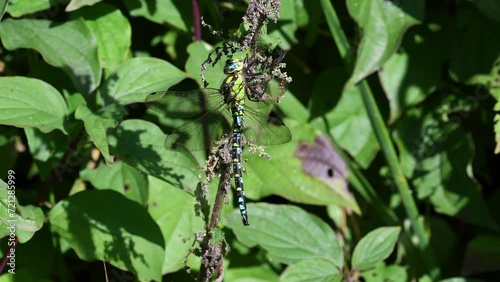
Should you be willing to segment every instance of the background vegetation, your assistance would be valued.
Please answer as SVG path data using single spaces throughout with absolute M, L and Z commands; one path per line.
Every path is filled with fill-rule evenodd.
M 142 103 L 149 92 L 169 89 L 186 90 L 203 87 L 199 76 L 201 64 L 222 39 L 200 25 L 200 16 L 227 39 L 241 23 L 250 1 L 92 0 L 1 0 L 3 17 L 0 23 L 0 151 L 1 201 L 0 251 L 2 256 L 0 281 L 172 281 L 211 280 L 238 281 L 473 281 L 494 281 L 500 272 L 499 183 L 500 122 L 498 117 L 500 90 L 500 4 L 494 0 L 473 1 L 373 0 L 326 1 L 282 0 L 278 21 L 265 24 L 270 42 L 286 51 L 286 70 L 293 80 L 282 102 L 272 112 L 282 117 L 294 136 L 291 142 L 266 149 L 272 160 L 244 151 L 250 227 L 242 226 L 232 190 L 215 229 L 207 226 L 219 183 L 212 180 L 207 198 L 200 200 L 199 177 L 205 164 L 203 152 L 175 152 L 164 149 L 164 135 L 183 122 L 147 110 Z M 221 62 L 208 69 L 205 76 L 211 87 L 218 87 L 223 77 Z M 8 255 L 13 251 L 11 242 L 15 242 L 15 275 Z M 16 219 L 15 239 L 9 234 L 10 219 Z M 16 206 L 12 208 L 11 192 L 15 190 Z

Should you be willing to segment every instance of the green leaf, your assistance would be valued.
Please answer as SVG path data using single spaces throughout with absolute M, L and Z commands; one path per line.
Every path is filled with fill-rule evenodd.
M 148 204 L 148 211 L 161 229 L 165 243 L 165 258 L 162 269 L 162 273 L 170 273 L 183 268 L 185 259 L 196 238 L 194 236 L 197 230 L 201 230 L 203 223 L 200 217 L 196 217 L 193 196 L 165 182 L 149 176 L 149 188 L 150 194 Z
M 229 269 L 225 270 L 224 277 L 226 281 L 245 282 L 245 281 L 258 282 L 278 282 L 279 278 L 275 271 L 267 264 L 261 264 L 263 265 L 251 266 L 243 266 L 238 268 L 230 267 Z
M 325 260 L 321 259 L 310 259 L 301 261 L 295 264 L 290 265 L 280 276 L 280 281 L 287 282 L 338 282 L 343 281 L 343 277 L 335 265 L 330 261 Z
M 166 135 L 155 125 L 149 122 L 138 120 L 126 120 L 110 132 L 108 140 L 111 147 L 112 154 L 118 157 L 125 162 L 135 168 L 147 174 L 164 180 L 174 185 L 178 188 L 193 192 L 200 180 L 197 176 L 201 173 L 201 169 L 193 158 L 179 152 L 168 151 L 165 147 L 164 142 Z
M 6 49 L 13 50 L 20 48 L 29 48 L 38 51 L 48 63 L 54 66 L 62 68 L 71 79 L 76 88 L 80 91 L 88 94 L 95 90 L 100 82 L 101 74 L 101 68 L 99 64 L 97 53 L 97 42 L 92 32 L 82 19 L 79 19 L 59 24 L 46 20 L 20 19 L 8 19 L 0 23 L 0 36 Z
M 293 116 L 294 120 L 306 123 L 309 120 L 311 113 L 297 98 L 297 97 L 288 90 L 285 93 L 285 97 L 283 100 L 277 107 L 282 111 L 285 116 Z
M 297 38 L 294 36 L 298 26 L 297 23 L 297 10 L 296 1 L 285 1 L 281 3 L 280 10 L 279 20 L 277 25 L 273 24 L 268 25 L 269 31 L 269 38 L 273 38 L 272 41 L 275 42 L 280 42 L 280 48 L 288 51 L 291 47 L 291 45 L 297 42 Z
M 0 107 L 0 124 L 9 125 L 19 127 L 35 127 L 44 132 L 49 132 L 55 129 L 59 129 L 66 134 L 63 124 L 68 111 L 64 100 L 59 92 L 50 85 L 40 80 L 22 77 L 0 77 Z
M 363 30 L 363 34 L 358 53 L 353 73 L 348 81 L 348 85 L 354 85 L 381 67 L 390 57 L 396 50 L 401 40 L 403 33 L 410 27 L 420 22 L 423 17 L 424 5 L 424 0 L 404 0 L 396 2 L 377 0 L 369 1 L 357 0 L 347 1 L 347 5 L 349 12 L 354 19 Z
M 254 154 L 247 155 L 245 150 L 243 156 L 248 156 L 248 160 L 244 165 L 247 172 L 248 176 L 244 176 L 246 185 L 252 188 L 245 191 L 248 197 L 254 199 L 259 199 L 271 195 L 278 195 L 293 202 L 320 205 L 325 205 L 335 204 L 352 209 L 358 213 L 359 209 L 355 200 L 350 193 L 346 192 L 345 183 L 336 179 L 329 179 L 329 181 L 325 181 L 317 177 L 314 177 L 304 172 L 300 159 L 295 155 L 299 147 L 305 142 L 316 136 L 315 130 L 310 126 L 306 124 L 301 124 L 290 120 L 287 124 L 292 132 L 293 140 L 286 144 L 266 148 L 266 151 L 272 158 L 271 162 L 266 158 L 261 157 Z M 293 178 L 281 176 L 287 174 L 295 176 Z M 287 190 L 282 188 L 287 186 Z
M 161 269 L 163 262 L 165 244 L 160 229 L 144 208 L 114 191 L 105 190 L 101 191 L 88 191 L 80 192 L 61 201 L 49 212 L 49 219 L 53 230 L 66 240 L 75 251 L 79 258 L 89 261 L 98 260 L 106 261 L 119 268 L 135 273 L 140 280 L 154 279 L 161 280 Z
M 259 245 L 268 252 L 268 255 L 277 262 L 288 264 L 292 264 L 303 260 L 314 259 L 322 259 L 327 261 L 339 268 L 343 268 L 343 254 L 338 242 L 333 231 L 325 222 L 313 215 L 307 213 L 298 207 L 285 205 L 273 205 L 261 203 L 259 204 L 248 204 L 247 207 L 249 212 L 250 226 L 243 226 L 240 217 L 239 210 L 235 210 L 229 215 L 227 223 L 228 227 L 232 229 L 239 241 L 248 246 L 252 247 Z
M 394 133 L 394 138 L 399 151 L 405 175 L 410 178 L 420 199 L 429 198 L 438 213 L 455 216 L 471 223 L 495 229 L 498 228 L 488 211 L 478 185 L 468 173 L 468 166 L 474 154 L 472 144 L 463 128 L 459 126 L 463 121 L 460 115 L 454 115 L 452 111 L 466 111 L 469 106 L 465 104 L 468 100 L 459 100 L 455 96 L 442 94 L 433 104 L 429 104 L 424 110 L 418 109 L 408 111 L 405 118 L 398 124 L 398 128 Z
M 20 243 L 24 243 L 30 240 L 35 233 L 37 231 L 43 226 L 44 218 L 43 212 L 39 207 L 35 207 L 30 205 L 26 206 L 21 206 L 18 202 L 16 195 L 17 183 L 20 178 L 14 173 L 9 173 L 5 183 L 0 178 L 0 238 L 9 237 L 9 242 L 13 240 L 12 234 L 14 234 L 18 239 Z
M 0 0 L 0 21 L 1 21 L 6 11 L 8 3 L 9 3 L 9 0 Z
M 109 189 L 120 193 L 129 199 L 145 206 L 148 197 L 147 182 L 146 176 L 134 168 L 122 162 L 116 162 L 111 167 L 101 164 L 95 169 L 86 169 L 80 172 L 80 177 L 85 180 L 89 181 L 96 188 L 102 190 Z
M 440 282 L 484 282 L 484 280 L 480 279 L 469 278 L 457 277 L 452 277 L 454 278 L 449 278 L 441 280 L 438 281 Z
M 200 75 L 202 63 L 206 60 L 211 50 L 211 48 L 208 44 L 201 41 L 196 41 L 187 46 L 187 51 L 190 57 L 187 59 L 185 68 L 190 77 L 196 81 L 200 87 L 204 87 L 203 86 Z M 219 87 L 222 83 L 225 76 L 223 71 L 225 59 L 221 59 L 221 61 L 213 67 L 211 65 L 207 67 L 204 74 L 205 76 L 205 80 L 213 87 Z
M 91 29 L 97 40 L 99 60 L 101 67 L 113 70 L 129 56 L 131 43 L 131 27 L 126 17 L 122 14 L 120 10 L 111 5 L 101 3 L 101 4 L 83 8 L 74 13 L 74 17 L 82 16 L 89 27 Z M 91 5 L 102 0 L 79 1 L 74 0 L 68 5 L 68 9 L 74 3 L 77 5 Z
M 103 155 L 107 164 L 109 165 L 113 163 L 113 159 L 109 152 L 109 147 L 107 141 L 107 130 L 113 127 L 115 127 L 121 116 L 125 114 L 125 110 L 117 104 L 112 104 L 100 109 L 100 113 L 96 114 L 92 113 L 87 106 L 83 105 L 78 108 L 75 113 L 75 117 L 83 121 L 85 126 L 86 131 L 95 145 Z
M 367 270 L 374 267 L 379 263 L 386 259 L 392 253 L 401 229 L 400 227 L 382 227 L 372 231 L 363 237 L 355 247 L 352 258 L 352 268 L 360 271 Z
M 82 7 L 87 6 L 91 6 L 99 2 L 104 1 L 102 0 L 71 0 L 71 1 L 66 8 L 66 12 L 71 12 L 79 9 Z M 101 6 L 99 7 L 105 7 L 103 6 L 105 5 Z M 119 11 L 118 9 L 117 11 Z
M 188 32 L 188 27 L 192 27 L 192 19 L 191 2 L 187 1 L 157 0 L 124 0 L 124 2 L 131 15 L 136 17 L 140 16 L 144 17 L 153 22 L 160 24 L 166 23 L 182 31 Z
M 321 73 L 318 78 L 313 89 L 314 105 L 318 104 L 317 111 L 321 112 L 328 111 L 325 115 L 314 119 L 311 123 L 333 137 L 339 145 L 351 155 L 361 167 L 367 168 L 375 157 L 379 150 L 373 130 L 363 103 L 361 94 L 358 87 L 351 87 L 346 89 L 341 87 L 344 83 L 343 69 L 332 69 Z M 335 97 L 329 97 L 324 93 L 332 93 Z M 340 93 L 340 100 L 336 100 L 339 94 L 336 93 Z M 358 133 L 363 131 L 363 135 Z
M 398 118 L 409 108 L 418 104 L 428 97 L 436 88 L 441 78 L 441 66 L 449 54 L 446 49 L 451 41 L 451 32 L 447 29 L 443 29 L 446 23 L 433 24 L 435 25 L 419 26 L 411 29 L 403 42 L 403 50 L 395 54 L 384 64 L 382 69 L 378 72 L 381 84 L 388 99 L 391 111 L 390 116 L 389 123 L 393 123 Z
M 103 84 L 101 88 L 101 98 L 106 104 L 117 103 L 124 105 L 138 102 L 143 103 L 147 95 L 152 92 L 165 90 L 186 78 L 186 74 L 179 70 L 169 63 L 165 61 L 153 58 L 134 58 L 126 61 L 117 68 Z
M 387 266 L 380 262 L 374 269 L 367 271 L 362 272 L 362 276 L 366 282 L 382 282 L 386 281 L 395 282 L 404 282 L 408 281 L 408 275 L 405 268 L 401 266 L 397 265 L 393 265 Z
M 63 4 L 69 2 L 69 0 L 59 0 L 55 1 L 51 0 L 10 0 L 7 8 L 7 12 L 12 16 L 17 18 L 26 15 L 50 9 L 44 13 L 46 17 L 51 17 L 55 16 L 59 12 L 63 12 L 64 10 Z

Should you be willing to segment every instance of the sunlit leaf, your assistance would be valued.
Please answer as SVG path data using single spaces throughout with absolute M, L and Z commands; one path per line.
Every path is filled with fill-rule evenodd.
M 355 248 L 352 257 L 352 268 L 359 270 L 368 270 L 384 260 L 392 253 L 401 229 L 400 227 L 384 227 L 382 228 L 378 228 L 364 236 L 358 243 Z
M 357 22 L 363 33 L 357 56 L 355 67 L 352 75 L 348 82 L 349 85 L 353 85 L 372 73 L 382 66 L 396 50 L 405 31 L 410 27 L 420 22 L 423 18 L 424 0 L 404 0 L 396 2 L 379 0 L 366 1 L 362 0 L 355 0 L 346 2 L 350 14 Z
M 286 264 L 292 264 L 303 260 L 314 259 L 322 259 L 327 261 L 341 269 L 343 265 L 343 254 L 334 233 L 328 225 L 320 219 L 313 215 L 309 214 L 298 207 L 283 205 L 273 205 L 261 203 L 262 204 L 247 204 L 250 221 L 250 226 L 242 226 L 239 211 L 235 210 L 228 219 L 228 225 L 234 232 L 240 241 L 246 245 L 252 247 L 258 245 L 265 249 L 272 258 L 278 262 Z
M 44 132 L 48 132 L 58 128 L 65 133 L 63 124 L 68 111 L 64 100 L 59 92 L 50 85 L 42 81 L 35 79 L 23 77 L 0 77 L 0 106 L 0 124 L 9 125 L 19 127 L 35 127 Z

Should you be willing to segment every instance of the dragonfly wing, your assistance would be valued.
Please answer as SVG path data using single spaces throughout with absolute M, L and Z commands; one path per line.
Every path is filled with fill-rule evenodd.
M 215 108 L 219 107 L 223 102 L 223 97 L 219 89 L 205 88 L 188 91 L 160 91 L 149 94 L 146 98 L 145 102 L 146 106 L 154 111 L 161 113 L 167 116 L 176 117 L 192 117 L 203 114 L 210 111 Z
M 218 109 L 198 116 L 193 120 L 185 123 L 177 128 L 165 138 L 165 147 L 170 150 L 175 150 L 179 147 L 183 147 L 191 151 L 196 151 L 205 149 L 208 146 L 212 146 L 214 142 L 220 140 L 225 133 L 231 132 L 230 114 L 227 109 Z
M 243 123 L 245 138 L 259 145 L 277 145 L 286 143 L 291 140 L 291 133 L 287 126 L 279 119 L 262 114 L 250 108 L 246 108 Z

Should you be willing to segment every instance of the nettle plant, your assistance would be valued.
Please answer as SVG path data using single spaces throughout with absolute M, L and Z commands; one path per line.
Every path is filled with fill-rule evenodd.
M 498 275 L 500 237 L 498 231 L 499 180 L 495 173 L 500 136 L 498 112 L 500 6 L 495 2 L 399 0 L 305 1 L 254 0 L 246 1 L 97 0 L 79 1 L 14 0 L 0 2 L 0 157 L 0 217 L 1 281 L 191 281 L 247 281 L 436 281 L 453 276 L 448 281 L 487 280 Z

